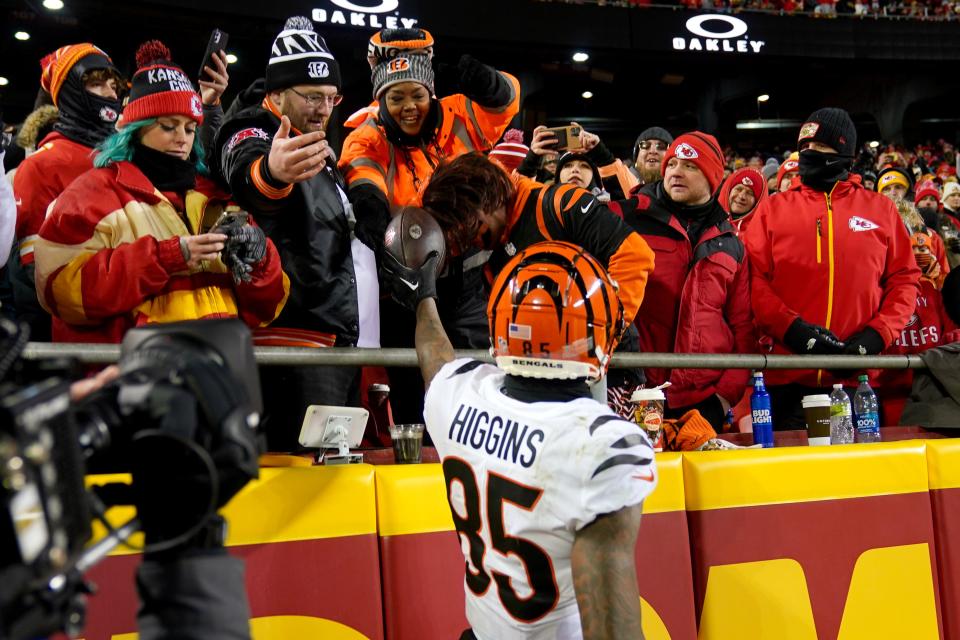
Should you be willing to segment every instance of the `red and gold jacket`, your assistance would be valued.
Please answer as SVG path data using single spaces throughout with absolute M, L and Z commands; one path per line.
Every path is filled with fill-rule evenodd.
M 266 258 L 254 269 L 251 282 L 236 285 L 222 260 L 201 263 L 201 269 L 189 270 L 180 249 L 179 237 L 207 232 L 228 204 L 227 196 L 206 179 L 198 178 L 196 189 L 188 191 L 182 204 L 175 195 L 161 193 L 132 162 L 119 162 L 108 167 L 92 170 L 79 177 L 61 194 L 41 228 L 35 247 L 36 283 L 39 300 L 54 317 L 53 340 L 60 342 L 119 342 L 129 327 L 194 319 L 238 317 L 251 327 L 266 326 L 279 314 L 287 298 L 289 283 L 272 242 L 268 242 Z

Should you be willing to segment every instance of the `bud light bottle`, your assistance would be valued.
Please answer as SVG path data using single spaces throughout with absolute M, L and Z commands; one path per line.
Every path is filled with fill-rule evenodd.
M 879 428 L 879 410 L 877 398 L 869 384 L 867 375 L 860 375 L 858 379 L 859 385 L 854 397 L 854 409 L 856 429 L 856 442 L 861 443 L 879 442 L 881 440 Z
M 753 373 L 754 379 L 754 389 L 750 399 L 754 440 L 754 444 L 761 444 L 763 448 L 770 448 L 774 447 L 773 430 L 770 397 L 765 388 L 763 374 L 760 370 Z

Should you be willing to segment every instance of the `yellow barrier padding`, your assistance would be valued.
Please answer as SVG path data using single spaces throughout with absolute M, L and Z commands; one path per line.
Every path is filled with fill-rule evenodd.
M 929 486 L 930 490 L 960 488 L 960 439 L 952 439 L 934 440 L 926 440 L 927 461 L 929 474 Z
M 376 533 L 376 506 L 373 466 L 362 464 L 325 467 L 264 468 L 260 470 L 260 478 L 246 486 L 222 511 L 230 524 L 227 545 L 242 545 L 341 537 Z
M 685 510 L 685 502 L 683 476 L 682 454 L 675 452 L 656 453 L 656 462 L 658 477 L 658 484 L 652 494 L 643 502 L 643 514 L 652 514 Z
M 415 465 L 381 465 L 376 468 L 376 492 L 379 532 L 381 536 L 387 536 L 445 531 L 452 531 L 454 527 L 446 494 L 446 486 L 440 464 L 419 464 Z
M 691 511 L 926 492 L 928 488 L 927 465 L 924 440 L 903 442 L 753 450 L 735 450 L 684 453 L 683 465 L 687 509 Z
M 229 522 L 228 545 L 245 545 L 375 534 L 377 530 L 374 484 L 374 468 L 370 465 L 346 465 L 331 467 L 262 468 L 259 479 L 250 483 L 238 493 L 222 512 Z M 108 520 L 116 527 L 134 515 L 134 508 L 120 507 L 108 510 Z M 101 475 L 87 477 L 87 485 L 130 481 L 129 475 Z M 111 555 L 136 554 L 136 549 L 118 547 Z M 96 541 L 105 535 L 104 528 L 96 523 L 94 531 Z M 142 537 L 138 533 L 130 542 L 137 547 L 142 547 Z

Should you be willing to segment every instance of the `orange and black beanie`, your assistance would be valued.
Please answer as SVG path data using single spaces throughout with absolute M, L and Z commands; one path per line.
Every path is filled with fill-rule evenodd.
M 408 29 L 383 29 L 374 34 L 369 40 L 368 47 L 367 60 L 372 70 L 381 62 L 401 55 L 415 53 L 426 55 L 432 59 L 434 50 L 434 40 L 432 35 L 424 29 L 416 28 Z
M 201 98 L 182 69 L 171 61 L 170 50 L 159 40 L 151 40 L 141 45 L 136 54 L 137 70 L 133 77 L 128 103 L 123 111 L 118 127 L 137 121 L 167 115 L 181 115 L 192 119 L 200 125 L 203 121 L 203 111 Z
M 265 88 L 267 92 L 285 89 L 299 85 L 331 85 L 340 90 L 342 83 L 339 65 L 323 38 L 316 33 L 312 21 L 302 16 L 295 16 L 287 19 L 283 29 L 274 40 L 265 76 Z

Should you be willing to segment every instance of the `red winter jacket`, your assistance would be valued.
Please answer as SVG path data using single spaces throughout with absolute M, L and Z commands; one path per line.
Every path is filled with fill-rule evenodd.
M 67 138 L 58 132 L 53 132 L 45 137 L 38 149 L 19 166 L 14 177 L 13 187 L 17 208 L 16 236 L 20 243 L 20 264 L 32 264 L 34 260 L 34 245 L 50 204 L 80 175 L 93 168 L 93 149 Z
M 696 353 L 749 353 L 757 350 L 750 308 L 749 273 L 744 249 L 725 211 L 714 202 L 703 231 L 694 247 L 684 224 L 661 203 L 666 197 L 659 182 L 643 187 L 627 200 L 610 203 L 609 208 L 617 213 L 641 235 L 654 252 L 656 267 L 647 281 L 646 293 L 635 321 L 639 334 L 641 352 Z M 672 408 L 682 408 L 698 403 L 716 393 L 733 405 L 741 398 L 749 377 L 747 370 L 646 369 L 647 386 L 656 386 L 670 379 L 672 386 L 665 392 Z
M 880 334 L 886 346 L 892 344 L 913 313 L 919 288 L 920 273 L 912 253 L 910 237 L 892 202 L 879 194 L 863 189 L 858 178 L 837 182 L 829 195 L 799 184 L 761 204 L 743 237 L 752 270 L 752 304 L 758 328 L 773 339 L 773 353 L 791 353 L 782 342 L 785 333 L 796 317 L 831 330 L 842 342 L 869 326 Z M 767 375 L 768 385 L 798 383 L 813 386 L 828 386 L 835 381 L 823 370 L 770 370 Z

